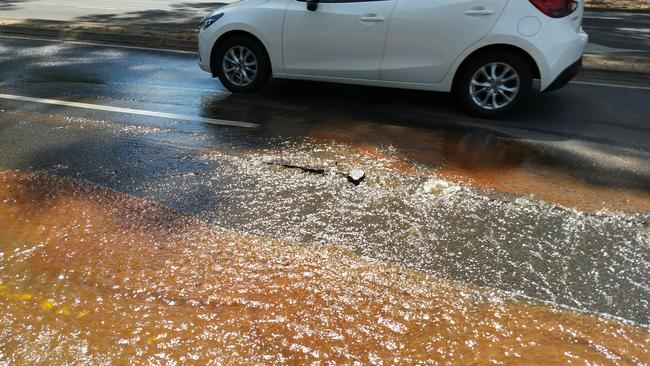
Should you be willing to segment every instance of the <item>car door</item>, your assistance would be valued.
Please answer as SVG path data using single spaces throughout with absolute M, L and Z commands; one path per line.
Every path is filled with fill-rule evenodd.
M 498 19 L 508 0 L 398 0 L 391 18 L 390 29 L 387 36 L 386 47 L 381 72 L 382 79 L 388 81 L 419 83 L 436 83 L 443 79 L 453 63 L 462 51 L 488 34 L 490 30 Z
M 283 60 L 286 74 L 373 80 L 380 80 L 380 69 L 390 15 L 397 0 L 320 0 L 316 11 L 308 11 L 305 0 L 291 0 L 285 15 L 283 34 Z

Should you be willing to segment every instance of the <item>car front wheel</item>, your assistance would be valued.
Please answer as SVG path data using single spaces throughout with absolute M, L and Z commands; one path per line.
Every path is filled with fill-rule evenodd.
M 496 52 L 482 54 L 469 61 L 461 70 L 454 89 L 454 94 L 462 108 L 474 116 L 492 119 L 506 117 L 516 110 L 528 97 L 532 89 L 533 75 L 529 64 L 519 54 L 508 52 Z
M 221 82 L 226 88 L 232 92 L 241 93 L 249 93 L 254 92 L 262 88 L 266 83 L 270 76 L 270 63 L 267 55 L 262 45 L 248 37 L 241 36 L 234 37 L 224 42 L 218 49 L 216 53 L 215 65 L 217 68 L 217 74 Z

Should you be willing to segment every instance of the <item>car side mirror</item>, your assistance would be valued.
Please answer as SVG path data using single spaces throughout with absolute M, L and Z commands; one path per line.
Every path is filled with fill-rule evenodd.
M 308 11 L 316 11 L 318 8 L 318 0 L 306 0 L 307 8 Z

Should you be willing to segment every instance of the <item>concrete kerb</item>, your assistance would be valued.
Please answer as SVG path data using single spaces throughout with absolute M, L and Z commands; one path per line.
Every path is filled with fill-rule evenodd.
M 198 30 L 150 28 L 142 26 L 109 24 L 85 22 L 73 22 L 26 19 L 0 19 L 0 34 L 65 40 L 86 41 L 133 46 L 148 48 L 157 48 L 187 51 L 196 51 Z

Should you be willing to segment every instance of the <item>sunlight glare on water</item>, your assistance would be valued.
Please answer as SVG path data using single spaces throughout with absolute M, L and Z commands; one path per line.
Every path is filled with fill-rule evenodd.
M 278 364 L 322 361 L 397 364 L 539 363 L 586 364 L 634 364 L 650 362 L 650 337 L 647 330 L 608 319 L 556 309 L 507 297 L 503 294 L 444 281 L 384 263 L 367 261 L 346 250 L 323 246 L 306 246 L 254 237 L 237 235 L 164 207 L 101 188 L 42 173 L 4 172 L 0 172 L 0 302 L 4 311 L 0 316 L 0 362 L 12 364 L 59 364 L 68 362 L 86 364 L 145 363 L 172 364 L 176 362 Z

